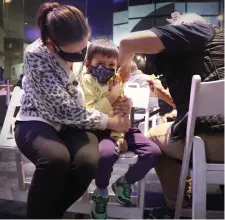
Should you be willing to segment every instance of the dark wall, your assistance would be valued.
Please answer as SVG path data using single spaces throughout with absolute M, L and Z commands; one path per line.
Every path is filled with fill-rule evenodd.
M 93 1 L 88 1 L 87 8 L 87 13 L 88 21 L 92 29 L 92 38 L 100 38 L 104 37 L 105 38 L 112 39 L 113 37 L 113 0 L 99 0 L 95 1 L 91 0 Z

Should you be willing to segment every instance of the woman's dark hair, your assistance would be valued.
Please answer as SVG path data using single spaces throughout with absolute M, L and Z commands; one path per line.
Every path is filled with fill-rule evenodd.
M 117 47 L 111 40 L 103 39 L 99 39 L 94 41 L 93 41 L 89 47 L 87 53 L 87 61 L 91 62 L 94 56 L 94 55 L 98 54 L 102 54 L 104 56 L 110 57 L 114 57 L 118 58 L 119 56 L 119 51 Z
M 63 46 L 69 43 L 80 42 L 90 34 L 90 28 L 83 14 L 77 8 L 73 6 L 61 5 L 55 2 L 51 2 L 42 4 L 38 10 L 37 19 L 37 24 L 40 29 L 41 33 L 41 38 L 44 44 L 46 45 L 49 38 L 58 45 Z

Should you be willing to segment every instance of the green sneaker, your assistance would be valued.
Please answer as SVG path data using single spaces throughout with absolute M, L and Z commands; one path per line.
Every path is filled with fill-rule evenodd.
M 92 197 L 93 203 L 92 205 L 91 216 L 92 219 L 107 219 L 107 206 L 109 199 L 109 197 L 108 196 L 104 196 L 98 195 L 95 191 Z
M 126 206 L 131 206 L 132 202 L 131 204 L 131 194 L 132 192 L 131 185 L 127 184 L 129 183 L 124 182 L 119 179 L 120 180 L 118 180 L 114 183 L 112 185 L 112 189 L 116 196 L 118 202 L 123 205 Z

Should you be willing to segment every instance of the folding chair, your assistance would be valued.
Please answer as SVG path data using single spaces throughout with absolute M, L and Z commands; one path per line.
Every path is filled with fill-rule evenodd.
M 224 164 L 211 164 L 206 162 L 205 146 L 204 142 L 200 137 L 194 136 L 196 118 L 200 116 L 204 116 L 217 115 L 219 114 L 224 115 L 224 80 L 215 81 L 209 82 L 201 82 L 200 76 L 196 75 L 192 77 L 192 86 L 190 98 L 188 120 L 187 125 L 186 138 L 183 158 L 182 165 L 182 169 L 181 173 L 175 212 L 175 220 L 181 216 L 182 206 L 184 196 L 185 184 L 188 175 L 191 153 L 192 151 L 192 162 L 193 160 L 192 169 L 192 215 L 193 219 L 206 219 L 206 188 L 207 184 L 224 184 Z
M 9 103 L 7 111 L 3 125 L 0 135 L 0 151 L 10 151 L 15 153 L 15 159 L 17 171 L 18 182 L 18 186 L 20 190 L 25 190 L 26 186 L 25 178 L 22 160 L 22 155 L 18 149 L 14 139 L 13 136 L 14 124 L 16 119 L 15 119 L 14 115 L 17 107 L 20 107 L 20 101 L 22 96 L 23 90 L 18 87 L 15 87 L 13 91 L 11 99 Z
M 115 194 L 110 194 L 109 196 L 110 200 L 108 206 L 108 216 L 112 218 L 123 218 L 142 219 L 143 217 L 144 208 L 145 188 L 145 178 L 137 183 L 137 187 L 133 187 L 133 191 L 135 191 L 131 199 L 134 206 L 130 207 L 124 207 L 119 204 L 115 201 Z M 149 88 L 140 88 L 138 84 L 133 83 L 125 86 L 124 89 L 125 96 L 131 99 L 133 103 L 133 107 L 141 108 L 145 108 L 145 124 L 144 128 L 147 133 L 149 125 L 149 110 L 150 92 Z M 91 198 L 92 193 L 87 190 L 85 194 L 83 195 L 81 200 L 74 204 L 69 210 L 76 212 L 85 214 L 89 214 L 91 207 L 90 196 Z M 131 152 L 128 152 L 121 154 L 119 159 L 117 160 L 116 164 L 127 165 L 131 165 L 137 162 L 138 156 Z
M 0 136 L 0 151 L 10 150 L 15 152 L 16 160 L 16 165 L 17 169 L 19 190 L 22 192 L 15 193 L 14 199 L 21 201 L 26 201 L 27 192 L 26 191 L 29 187 L 30 183 L 25 181 L 24 169 L 23 168 L 22 155 L 18 149 L 16 145 L 15 141 L 12 135 L 10 135 L 10 129 L 13 128 L 15 120 L 14 114 L 16 109 L 16 107 L 20 107 L 20 101 L 23 91 L 17 86 L 12 93 L 12 97 L 10 101 Z M 132 207 L 124 207 L 117 203 L 114 194 L 110 195 L 110 202 L 108 210 L 108 216 L 116 218 L 132 218 L 141 219 L 143 218 L 144 206 L 145 184 L 145 179 L 144 179 L 137 183 L 136 191 L 132 197 L 132 203 L 136 206 Z M 147 109 L 149 105 L 149 98 L 150 92 L 148 88 L 132 88 L 136 90 L 134 91 L 129 89 L 125 92 L 128 98 L 131 94 L 134 105 L 138 107 L 143 107 Z M 82 198 L 71 206 L 67 211 L 78 213 L 89 214 L 91 207 L 90 198 L 92 194 L 87 191 L 82 197 Z M 131 165 L 137 162 L 138 156 L 131 152 L 127 152 L 123 154 L 122 153 L 116 164 Z M 136 94 L 142 94 L 142 101 L 140 102 L 139 98 Z M 146 119 L 147 125 L 146 123 L 145 129 L 148 130 L 148 122 Z M 135 96 L 132 94 L 135 92 Z M 148 119 L 148 115 L 146 118 Z
M 124 88 L 125 92 L 125 96 L 126 96 L 132 100 L 133 104 L 133 106 L 131 114 L 131 124 L 133 125 L 135 117 L 134 110 L 134 108 L 138 108 L 143 109 L 145 110 L 144 117 L 144 121 L 142 122 L 138 125 L 138 129 L 146 136 L 149 129 L 149 120 L 153 121 L 152 122 L 152 127 L 156 126 L 159 114 L 158 116 L 159 107 L 158 102 L 158 98 L 156 97 L 151 97 L 151 93 L 148 86 L 146 87 L 142 87 L 137 83 L 126 83 Z M 151 117 L 150 115 L 150 110 L 152 114 L 153 113 Z

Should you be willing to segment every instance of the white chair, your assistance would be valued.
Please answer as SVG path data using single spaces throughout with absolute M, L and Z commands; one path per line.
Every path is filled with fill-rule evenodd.
M 13 137 L 10 133 L 10 129 L 14 126 L 15 119 L 14 115 L 16 108 L 20 106 L 20 101 L 23 91 L 17 86 L 12 93 L 12 97 L 10 101 L 0 136 L 0 150 L 11 150 L 15 152 L 18 177 L 18 181 L 20 192 L 14 193 L 14 199 L 21 201 L 26 201 L 27 193 L 26 191 L 29 187 L 30 183 L 25 181 L 25 178 L 21 154 L 16 145 L 15 141 Z M 114 194 L 110 195 L 110 202 L 108 210 L 108 216 L 116 218 L 143 218 L 144 205 L 145 185 L 145 178 L 137 184 L 137 196 L 132 196 L 132 203 L 136 205 L 135 207 L 124 207 L 117 203 Z M 71 206 L 68 211 L 78 213 L 89 214 L 91 207 L 90 198 L 92 194 L 87 191 L 82 197 L 82 198 Z M 138 89 L 136 88 L 132 88 L 135 89 L 135 94 L 142 94 L 142 102 L 136 102 L 136 97 L 138 96 L 133 96 L 132 99 L 135 106 L 147 108 L 149 105 L 149 96 L 150 94 L 148 88 L 147 90 L 142 88 Z M 131 152 L 127 152 L 122 154 L 116 164 L 131 165 L 137 162 L 138 156 Z M 131 95 L 134 91 L 129 89 L 125 91 L 127 96 Z M 145 101 L 145 105 L 141 103 Z M 148 125 L 146 125 L 146 129 L 148 129 Z M 146 118 L 148 119 L 148 115 Z
M 194 219 L 206 219 L 206 188 L 207 184 L 224 184 L 224 164 L 210 164 L 206 162 L 206 158 L 204 141 L 199 137 L 194 136 L 196 118 L 200 116 L 204 116 L 217 115 L 219 114 L 224 115 L 224 80 L 208 82 L 201 82 L 200 76 L 194 75 L 192 81 L 192 86 L 190 98 L 188 120 L 187 125 L 186 138 L 180 180 L 177 199 L 176 203 L 175 220 L 181 216 L 183 197 L 184 197 L 185 183 L 188 175 L 191 152 L 192 152 L 192 158 L 193 162 L 192 167 L 192 217 Z
M 149 87 L 139 87 L 141 86 L 137 83 L 126 83 L 126 85 L 124 88 L 124 92 L 125 96 L 126 96 L 132 100 L 133 104 L 133 108 L 140 108 L 145 109 L 145 113 L 144 115 L 145 119 L 144 122 L 141 122 L 138 127 L 141 132 L 145 135 L 146 135 L 149 129 L 149 112 L 150 110 L 153 111 L 157 110 L 159 108 L 158 103 L 158 98 L 154 97 L 151 97 L 151 93 Z M 158 114 L 156 114 L 151 117 L 152 123 L 152 127 L 157 125 Z
M 137 183 L 137 188 L 136 192 L 137 196 L 132 196 L 132 203 L 136 206 L 128 207 L 124 207 L 119 204 L 115 201 L 115 194 L 109 194 L 110 200 L 108 207 L 108 216 L 112 218 L 128 218 L 126 219 L 132 218 L 141 219 L 143 218 L 145 193 L 145 178 Z M 139 84 L 133 83 L 131 84 L 126 84 L 124 87 L 124 92 L 125 96 L 131 99 L 133 103 L 133 107 L 142 108 L 146 109 L 145 114 L 146 118 L 145 123 L 145 128 L 144 128 L 147 133 L 148 129 L 149 109 L 150 92 L 149 88 L 139 88 Z M 85 194 L 82 197 L 81 201 L 76 203 L 69 210 L 76 212 L 87 214 L 90 212 L 91 206 L 90 198 L 93 193 L 87 190 Z M 137 162 L 138 158 L 139 157 L 132 152 L 127 152 L 121 154 L 119 159 L 117 160 L 116 164 L 125 165 L 131 165 Z
M 15 153 L 15 160 L 16 164 L 18 181 L 18 185 L 20 190 L 25 190 L 28 183 L 25 182 L 25 178 L 22 160 L 22 155 L 18 149 L 14 139 L 13 136 L 13 131 L 14 127 L 15 119 L 14 115 L 17 107 L 20 107 L 20 102 L 23 91 L 19 88 L 21 87 L 15 87 L 10 101 L 8 107 L 7 111 L 3 125 L 0 135 L 0 151 L 10 151 Z

